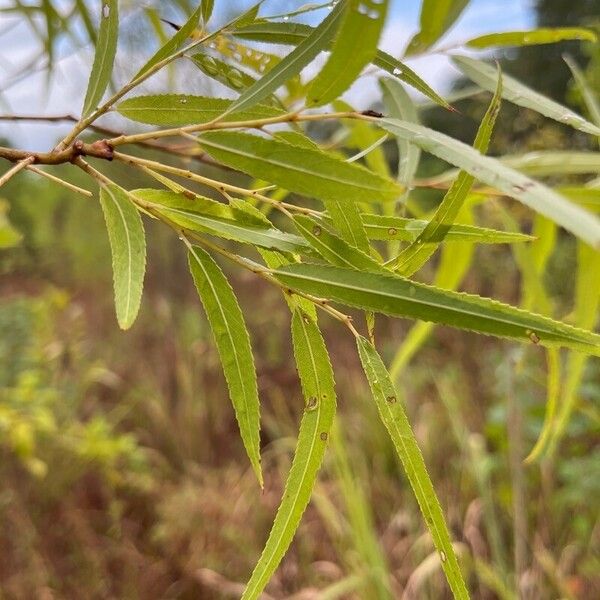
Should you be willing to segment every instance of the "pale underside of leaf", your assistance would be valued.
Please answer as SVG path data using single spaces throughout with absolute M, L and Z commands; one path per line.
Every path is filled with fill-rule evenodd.
M 508 167 L 497 160 L 483 155 L 471 147 L 440 132 L 419 125 L 398 120 L 382 118 L 376 123 L 383 128 L 416 144 L 424 150 L 466 171 L 478 179 L 514 198 L 553 221 L 583 240 L 593 247 L 600 248 L 600 221 L 593 215 L 575 205 L 548 187 Z
M 118 324 L 123 329 L 128 329 L 133 323 L 140 307 L 145 269 L 146 253 L 145 236 L 142 222 L 139 213 L 127 196 L 124 190 L 115 185 L 101 186 L 100 195 L 100 200 L 106 222 L 112 254 L 115 301 Z
M 505 76 L 503 84 L 503 98 L 515 104 L 535 111 L 556 121 L 592 135 L 600 136 L 600 128 L 564 106 L 535 91 L 513 78 Z M 465 56 L 454 56 L 452 60 L 459 69 L 468 77 L 483 88 L 489 91 L 494 91 L 496 84 L 495 68 L 488 64 Z

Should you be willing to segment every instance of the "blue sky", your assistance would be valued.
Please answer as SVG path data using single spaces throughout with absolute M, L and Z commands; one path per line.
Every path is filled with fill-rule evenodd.
M 40 51 L 40 46 L 28 24 L 0 12 L 0 88 L 3 92 L 0 113 L 41 114 L 77 114 L 80 108 L 93 55 L 91 47 L 75 51 L 67 42 L 60 47 L 58 66 L 49 86 L 44 72 L 33 73 L 6 91 L 6 85 L 23 66 Z M 460 19 L 440 43 L 443 48 L 482 33 L 529 28 L 534 27 L 534 17 L 530 0 L 472 0 Z M 418 28 L 420 0 L 393 0 L 391 10 L 381 44 L 386 51 L 399 57 L 406 43 Z M 0 123 L 0 137 L 8 137 L 13 143 L 36 150 L 48 149 L 65 126 L 52 125 Z M 448 60 L 440 53 L 407 62 L 435 88 L 443 92 L 449 88 L 455 73 Z M 375 79 L 365 78 L 353 86 L 346 97 L 361 108 L 376 99 Z M 117 57 L 117 67 L 126 78 L 144 58 L 121 52 Z M 274 14 L 306 3 L 275 0 L 266 0 L 260 14 Z M 169 16 L 173 15 L 172 2 L 136 2 L 138 7 L 152 4 L 160 7 Z M 195 92 L 224 94 L 223 90 L 215 90 L 209 83 L 201 82 Z M 145 90 L 157 91 L 164 88 L 165 81 L 159 78 L 153 80 Z M 0 0 L 0 8 L 13 4 L 11 0 Z M 128 15 L 124 9 L 121 13 L 130 20 L 136 18 L 135 12 Z M 240 7 L 252 5 L 250 0 L 235 3 Z M 62 2 L 66 7 L 72 2 Z

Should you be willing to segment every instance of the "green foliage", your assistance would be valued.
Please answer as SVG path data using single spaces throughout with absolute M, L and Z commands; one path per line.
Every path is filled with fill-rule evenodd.
M 112 252 L 115 302 L 117 317 L 121 329 L 128 329 L 134 322 L 140 306 L 146 262 L 146 246 L 143 225 L 139 214 L 125 191 L 117 185 L 102 186 L 100 192 L 100 200 L 106 223 Z
M 241 598 L 248 599 L 257 599 L 277 567 L 292 540 L 303 513 L 310 499 L 315 480 L 324 455 L 335 415 L 336 403 L 333 374 L 328 355 L 322 336 L 315 321 L 300 309 L 294 309 L 292 321 L 292 336 L 294 351 L 305 402 L 305 406 L 299 433 L 296 451 L 285 486 L 283 497 L 263 552 Z
M 114 60 L 116 54 L 118 37 L 118 0 L 104 0 L 101 5 L 100 24 L 93 67 L 92 68 L 82 111 L 82 116 L 89 116 L 102 98 L 111 78 Z
M 103 1 L 95 55 L 81 118 L 53 152 L 35 154 L 0 148 L 0 156 L 18 164 L 1 177 L 0 186 L 34 163 L 74 165 L 97 183 L 111 249 L 117 322 L 123 330 L 131 327 L 139 310 L 146 267 L 146 239 L 141 214 L 153 221 L 152 228 L 171 229 L 187 248 L 190 271 L 210 326 L 245 449 L 261 488 L 261 401 L 247 319 L 226 276 L 211 255 L 215 253 L 282 291 L 292 313 L 291 338 L 305 402 L 294 457 L 269 537 L 242 597 L 258 599 L 286 554 L 315 489 L 329 439 L 333 435 L 336 406 L 333 371 L 317 319 L 317 308 L 346 327 L 354 339 L 380 418 L 401 461 L 437 552 L 429 562 L 439 563 L 455 599 L 469 597 L 441 506 L 397 389 L 376 348 L 375 313 L 419 321 L 396 353 L 391 372 L 395 378 L 425 341 L 434 323 L 527 344 L 519 356 L 538 345 L 548 347 L 547 409 L 532 459 L 552 454 L 572 419 L 588 356 L 600 356 L 600 336 L 592 331 L 597 322 L 600 236 L 598 181 L 584 178 L 598 170 L 598 153 L 554 151 L 494 158 L 486 156 L 502 98 L 591 136 L 600 136 L 599 126 L 480 60 L 455 55 L 452 60 L 481 90 L 494 92 L 472 146 L 422 124 L 423 113 L 402 85 L 409 85 L 446 110 L 451 105 L 400 60 L 377 49 L 390 5 L 386 0 L 340 0 L 314 28 L 289 18 L 324 7 L 311 5 L 283 15 L 260 17 L 261 2 L 215 31 L 203 30 L 213 13 L 213 1 L 179 5 L 190 16 L 129 81 L 98 108 L 110 81 L 119 33 L 117 2 Z M 34 473 L 44 474 L 35 450 L 37 434 L 55 434 L 59 426 L 46 406 L 57 401 L 31 373 L 11 383 L 0 423 L 8 432 L 8 446 Z M 520 307 L 456 290 L 474 262 L 474 244 L 510 244 L 524 284 Z M 184 94 L 156 94 L 123 98 L 161 69 L 181 58 L 190 58 L 197 74 L 216 80 L 239 94 L 232 100 Z M 558 241 L 557 225 L 576 237 L 578 263 L 574 313 L 563 322 L 542 281 Z M 390 596 L 392 583 L 374 537 L 365 494 L 346 504 L 351 520 L 364 542 L 360 560 L 369 573 L 357 573 L 347 589 L 364 589 L 373 580 L 378 597 Z M 409 43 L 406 55 L 425 53 L 439 41 L 466 8 L 468 0 L 422 1 L 419 31 Z M 81 430 L 77 448 L 83 458 L 102 456 L 111 463 L 136 449 L 130 438 L 113 440 L 111 426 L 93 418 Z M 596 40 L 595 34 L 581 28 L 492 33 L 466 42 L 467 47 L 544 44 L 567 39 Z M 372 109 L 356 110 L 338 98 L 361 77 L 367 67 L 392 75 L 380 81 L 388 117 Z M 79 138 L 108 111 L 155 128 L 85 144 Z M 115 161 L 128 169 L 128 188 L 135 171 L 146 184 L 147 176 L 167 189 L 139 188 L 130 191 L 112 181 L 121 175 L 90 166 L 89 161 Z M 334 443 L 341 489 L 350 490 L 354 479 L 342 434 Z M 573 61 L 569 63 L 592 119 L 598 116 L 597 98 Z M 59 15 L 49 1 L 43 3 L 47 34 L 44 40 L 50 63 Z M 474 571 L 501 595 L 509 597 L 505 583 L 473 556 Z M 427 178 L 420 177 L 432 164 L 421 151 L 460 169 Z M 324 50 L 330 56 L 312 82 L 303 82 L 301 72 Z M 507 375 L 499 375 L 511 400 L 521 373 L 504 357 Z M 502 196 L 513 198 L 534 211 L 532 235 L 528 235 L 529 214 L 501 208 Z M 445 191 L 438 206 L 428 211 L 417 187 Z M 359 332 L 352 318 L 331 303 L 363 312 L 370 341 Z M 14 244 L 18 238 L 1 211 L 1 246 Z M 267 315 L 261 326 L 271 325 L 268 307 L 257 295 L 247 316 Z M 474 477 L 481 490 L 490 482 L 473 450 Z M 169 156 L 170 160 L 120 151 L 127 144 Z M 502 563 L 494 517 L 487 512 L 496 561 Z M 284 56 L 244 42 L 293 46 Z M 562 386 L 561 347 L 569 349 L 566 380 Z M 75 3 L 91 38 L 91 22 L 83 4 Z M 388 149 L 399 153 L 396 172 L 389 166 Z M 69 190 L 90 196 L 88 190 L 59 179 Z M 442 255 L 436 271 L 430 260 L 438 248 Z M 278 439 L 283 433 L 269 421 L 267 428 Z M 452 422 L 458 440 L 466 425 Z M 416 271 L 433 284 L 412 280 Z M 333 107 L 309 113 L 307 107 Z M 17 405 L 36 400 L 24 411 Z
M 189 265 L 195 284 L 209 320 L 220 356 L 244 444 L 251 463 L 261 486 L 263 485 L 260 463 L 259 433 L 260 429 L 259 402 L 255 368 L 248 334 L 241 309 L 233 292 L 223 273 L 208 253 L 198 247 L 190 248 L 189 257 Z

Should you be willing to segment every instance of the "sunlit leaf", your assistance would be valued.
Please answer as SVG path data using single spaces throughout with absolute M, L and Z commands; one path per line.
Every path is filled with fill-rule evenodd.
M 446 233 L 454 222 L 470 191 L 475 179 L 472 175 L 462 169 L 448 190 L 427 226 L 419 236 L 392 261 L 387 266 L 405 276 L 410 276 L 420 269 L 433 254 L 440 243 L 439 238 L 444 238 Z M 498 72 L 498 82 L 495 94 L 485 115 L 480 125 L 473 145 L 475 149 L 483 154 L 487 151 L 496 119 L 500 108 L 502 88 L 502 79 Z
M 401 401 L 384 364 L 372 344 L 366 338 L 359 336 L 357 342 L 359 355 L 381 418 L 390 436 L 399 457 L 435 546 L 439 553 L 441 564 L 455 599 L 468 599 L 469 595 L 461 573 L 441 507 L 421 453 Z
M 383 178 L 358 165 L 348 163 L 322 151 L 299 147 L 280 141 L 243 133 L 224 131 L 210 131 L 199 136 L 199 144 L 213 157 L 224 164 L 244 172 L 254 177 L 263 179 L 281 186 L 288 190 L 311 197 L 344 202 L 374 202 L 392 200 L 398 195 L 399 189 L 395 182 Z
M 600 127 L 588 121 L 568 108 L 535 91 L 513 78 L 505 76 L 503 82 L 503 98 L 517 105 L 533 110 L 558 122 L 572 127 L 576 129 L 600 137 Z M 494 91 L 496 84 L 495 67 L 480 61 L 464 56 L 453 56 L 453 63 L 468 77 L 483 88 L 489 91 Z
M 447 291 L 397 276 L 380 273 L 362 272 L 336 267 L 306 264 L 295 264 L 280 268 L 274 272 L 275 277 L 291 289 L 336 301 L 347 305 L 390 315 L 440 323 L 485 334 L 553 347 L 563 346 L 600 356 L 600 335 L 580 329 L 489 299 L 473 295 Z
M 175 127 L 209 122 L 217 117 L 231 106 L 232 101 L 226 99 L 179 94 L 169 94 L 167 95 L 153 95 L 133 97 L 118 104 L 116 108 L 123 116 L 132 120 L 148 124 Z M 241 121 L 270 118 L 283 114 L 284 110 L 271 106 L 257 105 L 249 109 L 227 115 L 226 121 Z
M 82 116 L 87 117 L 92 113 L 102 98 L 110 81 L 117 47 L 119 22 L 118 13 L 118 0 L 103 0 L 101 6 L 100 25 L 94 60 L 82 111 Z
M 346 90 L 360 74 L 363 68 L 371 62 L 377 52 L 377 46 L 385 21 L 388 5 L 387 0 L 348 0 L 345 4 L 344 13 L 338 32 L 332 45 L 329 59 L 310 86 L 307 97 L 307 106 L 321 106 L 334 100 Z M 361 43 L 356 44 L 359 38 Z
M 419 117 L 415 106 L 409 95 L 398 81 L 387 78 L 381 78 L 379 82 L 383 97 L 384 104 L 390 117 L 401 119 L 408 122 L 419 123 Z M 398 137 L 397 141 L 399 158 L 398 163 L 398 181 L 408 189 L 415 176 L 418 166 L 420 158 L 420 149 L 418 146 L 411 144 L 405 139 Z
M 334 234 L 328 231 L 324 223 L 314 218 L 302 215 L 296 215 L 293 220 L 297 229 L 321 256 L 334 265 L 370 271 L 385 271 L 385 268 L 370 256 L 357 248 L 352 246 Z
M 249 337 L 242 312 L 231 287 L 222 271 L 208 253 L 198 247 L 192 247 L 188 256 L 190 269 L 214 336 L 243 442 L 252 466 L 261 486 L 263 485 L 260 461 L 260 425 L 259 402 L 256 375 Z
M 235 31 L 235 35 L 249 40 L 269 43 L 289 45 L 298 45 L 313 32 L 313 28 L 307 25 L 296 23 L 274 22 L 258 22 L 249 27 L 241 28 Z M 449 104 L 407 65 L 379 49 L 372 61 L 374 65 L 415 88 L 435 103 L 448 108 Z
M 496 46 L 523 46 L 556 43 L 565 40 L 585 40 L 595 42 L 598 38 L 592 30 L 581 28 L 566 27 L 564 28 L 543 28 L 526 31 L 511 31 L 487 34 L 473 38 L 466 43 L 467 46 L 480 49 Z
M 230 108 L 229 111 L 247 108 L 259 102 L 273 93 L 290 78 L 296 75 L 320 53 L 330 42 L 337 28 L 342 14 L 343 3 L 339 3 L 324 20 L 303 39 L 293 51 L 254 84 L 243 92 Z
M 470 0 L 423 0 L 421 7 L 420 20 L 420 31 L 412 38 L 407 49 L 406 54 L 414 54 L 422 52 L 434 44 L 454 23 L 468 4 Z
M 255 223 L 243 222 L 235 218 L 229 207 L 206 198 L 198 197 L 192 200 L 181 194 L 158 190 L 136 190 L 134 194 L 178 226 L 193 231 L 208 233 L 226 239 L 270 249 L 275 249 L 285 252 L 301 252 L 306 253 L 309 248 L 308 244 L 299 236 L 284 232 L 270 225 Z
M 329 358 L 322 336 L 317 325 L 309 315 L 298 309 L 293 312 L 292 333 L 295 358 L 305 400 L 305 407 L 300 428 L 296 450 L 281 502 L 265 547 L 242 596 L 243 600 L 253 600 L 258 598 L 286 552 L 298 527 L 303 513 L 310 499 L 318 471 L 322 462 L 335 415 L 336 403 L 333 375 Z
M 578 244 L 577 259 L 577 269 L 574 314 L 574 321 L 577 326 L 592 329 L 597 323 L 600 306 L 600 254 L 582 244 Z M 572 352 L 568 357 L 565 369 L 565 379 L 559 404 L 555 417 L 550 420 L 552 427 L 546 448 L 547 452 L 551 455 L 555 452 L 566 431 L 579 397 L 579 391 L 588 357 L 584 355 Z
M 117 318 L 119 325 L 122 329 L 128 329 L 133 323 L 137 315 L 140 305 L 145 271 L 146 255 L 145 235 L 140 215 L 125 191 L 117 185 L 107 185 L 100 188 L 100 200 L 108 232 L 112 255 L 115 303 Z
M 441 133 L 428 128 L 394 119 L 378 119 L 377 124 L 387 130 L 416 144 L 424 150 L 466 171 L 478 179 L 516 199 L 552 220 L 592 246 L 600 248 L 600 220 L 581 208 L 576 206 L 548 187 L 506 166 L 496 159 L 484 156 L 476 150 L 459 141 Z
M 592 88 L 581 69 L 574 59 L 569 56 L 563 56 L 564 60 L 571 71 L 593 122 L 600 127 L 600 99 L 597 93 Z
M 418 219 L 412 219 L 400 217 L 363 213 L 361 217 L 368 237 L 373 240 L 384 240 L 415 241 L 427 225 L 429 221 Z M 467 242 L 488 244 L 509 243 L 532 241 L 533 237 L 529 235 L 510 231 L 503 231 L 476 226 L 454 223 L 444 236 L 434 237 L 430 241 L 461 242 Z

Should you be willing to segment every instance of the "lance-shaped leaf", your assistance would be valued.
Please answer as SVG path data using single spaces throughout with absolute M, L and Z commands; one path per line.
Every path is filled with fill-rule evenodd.
M 100 25 L 94 60 L 82 111 L 82 116 L 86 117 L 90 115 L 99 103 L 110 81 L 117 47 L 118 35 L 118 0 L 103 0 L 101 6 Z
M 317 252 L 331 264 L 361 270 L 380 272 L 387 270 L 369 255 L 357 248 L 350 245 L 344 240 L 327 230 L 324 223 L 312 217 L 297 214 L 294 218 L 294 224 L 298 230 Z
M 189 267 L 212 330 L 220 357 L 242 439 L 252 466 L 262 488 L 263 483 L 260 462 L 260 426 L 259 403 L 256 374 L 249 336 L 242 312 L 232 289 L 222 271 L 209 254 L 199 247 L 192 247 L 189 253 Z
M 218 237 L 256 246 L 288 252 L 310 253 L 310 246 L 299 236 L 284 232 L 276 228 L 263 216 L 263 220 L 259 220 L 255 211 L 252 218 L 240 218 L 241 207 L 247 203 L 233 199 L 231 207 L 202 196 L 190 197 L 182 193 L 150 189 L 139 189 L 132 193 L 144 202 L 144 206 L 149 207 L 163 215 L 176 224 L 188 230 L 209 233 Z M 246 214 L 253 208 L 248 204 L 245 208 Z
M 185 42 L 191 35 L 198 26 L 200 18 L 202 14 L 203 8 L 201 3 L 190 16 L 183 26 L 181 26 L 175 34 L 164 44 L 156 52 L 133 77 L 132 81 L 136 80 L 157 64 L 175 53 Z
M 535 151 L 523 154 L 513 155 L 507 155 L 498 158 L 503 164 L 517 170 L 532 176 L 541 177 L 563 175 L 595 173 L 600 171 L 600 152 L 550 151 Z M 445 183 L 454 179 L 458 172 L 454 168 L 427 180 L 430 184 L 435 184 Z
M 377 52 L 377 46 L 385 21 L 388 5 L 387 0 L 348 0 L 345 4 L 344 13 L 327 62 L 310 86 L 306 102 L 310 106 L 321 106 L 334 100 L 346 90 L 360 74 L 363 68 L 371 62 Z
M 108 232 L 112 257 L 115 303 L 117 318 L 119 325 L 122 329 L 128 329 L 133 323 L 137 315 L 140 305 L 145 271 L 146 251 L 145 236 L 142 222 L 138 211 L 123 189 L 116 185 L 102 186 L 100 192 L 100 200 Z
M 368 213 L 362 213 L 361 217 L 368 237 L 372 240 L 384 240 L 415 241 L 429 223 L 425 220 L 381 215 Z M 461 224 L 453 224 L 443 236 L 441 232 L 430 241 L 461 242 L 467 242 L 489 244 L 510 243 L 530 241 L 535 240 L 533 236 L 516 232 L 498 230 L 476 226 Z M 598 202 L 600 206 L 600 191 Z
M 469 2 L 469 0 L 423 0 L 420 16 L 420 31 L 412 38 L 407 49 L 406 54 L 415 54 L 424 51 L 432 45 L 453 25 Z
M 215 119 L 231 106 L 232 101 L 225 99 L 179 94 L 170 94 L 166 95 L 149 95 L 130 98 L 118 104 L 116 108 L 121 115 L 134 121 L 154 125 L 178 127 L 194 124 L 206 123 Z M 249 109 L 229 114 L 226 120 L 231 121 L 243 121 L 270 118 L 284 114 L 283 110 L 275 107 L 263 105 L 258 105 Z
M 512 31 L 488 34 L 476 37 L 468 41 L 466 45 L 473 48 L 484 49 L 489 47 L 512 46 L 524 46 L 556 43 L 565 40 L 585 40 L 594 42 L 598 40 L 596 35 L 591 29 L 564 27 L 566 28 L 543 28 L 526 31 Z
M 343 12 L 343 3 L 339 3 L 323 21 L 304 39 L 298 45 L 295 49 L 254 84 L 243 92 L 230 108 L 229 111 L 247 108 L 259 102 L 273 93 L 288 80 L 296 75 L 307 65 L 324 49 L 328 46 L 337 28 Z
M 563 58 L 571 71 L 590 115 L 593 121 L 596 125 L 600 126 L 600 98 L 597 93 L 592 88 L 578 64 L 571 56 L 564 56 Z
M 327 212 L 342 238 L 347 241 L 350 245 L 366 253 L 370 252 L 368 238 L 361 219 L 358 206 L 355 203 L 329 199 L 324 201 Z
M 441 242 L 432 240 L 436 238 L 444 238 L 446 233 L 453 224 L 469 193 L 475 178 L 466 171 L 461 170 L 444 197 L 427 226 L 414 242 L 402 251 L 388 266 L 406 276 L 410 276 L 420 269 L 433 254 Z M 498 82 L 495 94 L 478 129 L 474 143 L 474 148 L 482 154 L 486 153 L 500 107 L 502 87 L 502 80 L 499 72 Z
M 207 54 L 197 53 L 190 57 L 192 61 L 204 74 L 235 91 L 239 91 L 248 88 L 256 82 L 256 79 L 247 73 L 221 60 Z M 264 99 L 267 102 L 271 99 Z
M 284 22 L 271 22 L 261 21 L 234 31 L 234 35 L 250 40 L 268 43 L 290 45 L 298 45 L 315 30 L 311 27 L 302 23 Z M 392 56 L 378 49 L 371 63 L 410 85 L 441 106 L 449 109 L 449 104 L 409 67 Z
M 205 25 L 210 19 L 213 11 L 214 5 L 214 0 L 201 0 L 201 15 L 202 21 Z
M 593 328 L 598 320 L 598 310 L 600 306 L 600 254 L 579 243 L 577 254 L 577 270 L 574 313 L 575 322 L 578 326 Z M 550 455 L 554 453 L 566 431 L 570 420 L 577 405 L 578 393 L 584 374 L 587 357 L 576 353 L 570 353 L 566 363 L 564 387 L 560 405 L 555 418 L 551 422 L 551 429 L 547 448 Z
M 415 106 L 409 95 L 398 81 L 387 78 L 383 78 L 378 81 L 382 91 L 384 104 L 389 114 L 392 118 L 396 118 L 419 124 L 419 117 Z M 408 192 L 417 170 L 420 159 L 420 149 L 418 146 L 411 144 L 406 140 L 398 137 L 397 142 L 399 158 L 398 161 L 398 181 L 407 188 L 403 198 L 406 199 Z
M 570 126 L 576 129 L 600 137 L 600 128 L 564 106 L 535 91 L 513 78 L 506 76 L 503 82 L 503 98 L 515 104 L 535 111 L 556 121 Z M 468 77 L 483 88 L 491 92 L 495 89 L 497 77 L 495 67 L 480 61 L 464 56 L 453 56 L 453 63 Z
M 305 408 L 300 428 L 296 450 L 281 502 L 265 547 L 242 596 L 242 600 L 253 600 L 258 598 L 286 552 L 298 527 L 303 513 L 310 499 L 318 471 L 321 465 L 334 419 L 336 404 L 333 374 L 326 347 L 318 327 L 311 317 L 297 308 L 293 313 L 292 326 L 292 335 L 295 357 L 305 399 Z
M 225 131 L 210 131 L 202 134 L 199 138 L 200 145 L 214 158 L 224 164 L 253 176 L 279 185 L 288 190 L 311 197 L 327 200 L 338 200 L 342 202 L 372 202 L 393 200 L 401 190 L 396 183 L 373 173 L 359 165 L 348 163 L 319 150 L 299 147 L 277 140 L 264 138 L 244 133 Z
M 497 160 L 483 155 L 471 147 L 444 134 L 422 126 L 398 120 L 384 119 L 377 119 L 377 124 L 395 135 L 403 137 L 430 153 L 466 171 L 478 179 L 516 199 L 553 221 L 594 247 L 600 248 L 600 221 L 590 213 L 576 206 L 548 187 L 508 167 Z
M 474 295 L 448 291 L 412 281 L 401 276 L 357 271 L 343 268 L 308 264 L 294 264 L 275 270 L 274 274 L 277 279 L 292 289 L 329 299 L 354 307 L 399 317 L 404 317 L 444 324 L 485 334 L 553 347 L 563 346 L 600 356 L 600 335 L 570 326 L 563 323 L 492 300 Z
M 441 507 L 418 445 L 401 401 L 385 366 L 375 348 L 366 338 L 361 336 L 357 338 L 358 353 L 381 418 L 388 432 L 400 459 L 435 546 L 439 553 L 441 564 L 455 599 L 468 599 L 469 595 L 461 573 Z
M 300 252 L 305 254 L 310 249 L 301 237 L 282 231 L 273 227 L 262 226 L 256 223 L 244 223 L 239 220 L 199 214 L 195 212 L 180 208 L 174 208 L 160 207 L 159 211 L 173 222 L 187 229 L 211 234 L 222 238 L 269 249 L 274 249 L 284 252 Z

